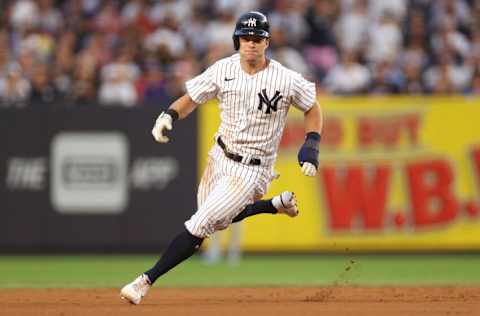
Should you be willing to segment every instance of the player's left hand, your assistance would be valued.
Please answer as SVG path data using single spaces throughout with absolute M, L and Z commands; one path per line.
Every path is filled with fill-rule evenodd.
M 312 176 L 312 177 L 316 175 L 319 163 L 319 150 L 320 134 L 312 132 L 307 134 L 305 142 L 300 149 L 298 153 L 298 162 L 302 168 L 302 172 L 307 176 Z
M 301 169 L 304 174 L 304 175 L 312 177 L 316 175 L 317 171 L 317 168 L 313 164 L 308 162 L 304 162 L 302 167 Z

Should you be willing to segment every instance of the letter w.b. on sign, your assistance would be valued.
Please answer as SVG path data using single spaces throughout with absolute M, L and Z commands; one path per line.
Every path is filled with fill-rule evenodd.
M 278 90 L 276 91 L 274 96 L 270 99 L 268 97 L 266 91 L 266 89 L 262 89 L 261 94 L 260 92 L 258 93 L 259 99 L 258 111 L 259 110 L 263 111 L 263 104 L 267 105 L 266 106 L 266 110 L 265 113 L 270 115 L 271 111 L 269 110 L 277 111 L 277 104 L 279 100 L 283 97 Z

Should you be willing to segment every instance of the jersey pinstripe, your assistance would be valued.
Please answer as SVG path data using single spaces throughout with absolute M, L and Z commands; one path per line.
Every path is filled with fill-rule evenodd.
M 306 80 L 299 74 L 284 67 L 272 59 L 267 67 L 254 75 L 249 75 L 241 69 L 239 53 L 219 61 L 207 69 L 204 73 L 186 82 L 187 91 L 194 102 L 201 104 L 217 96 L 221 112 L 221 124 L 216 136 L 220 136 L 231 151 L 263 158 L 270 163 L 274 162 L 283 131 L 290 104 L 305 112 L 314 104 L 316 95 L 314 83 Z M 262 104 L 259 95 L 265 90 L 265 97 L 269 99 L 273 98 L 278 90 L 280 98 L 275 105 L 276 107 L 269 110 L 267 104 Z
M 198 210 L 184 225 L 194 236 L 205 237 L 228 226 L 234 217 L 248 205 L 259 199 L 266 193 L 269 184 L 274 177 L 273 167 L 290 105 L 304 112 L 310 109 L 315 103 L 315 85 L 305 79 L 299 74 L 284 67 L 272 59 L 266 68 L 251 76 L 241 69 L 239 53 L 227 58 L 218 61 L 198 76 L 186 82 L 186 91 L 195 103 L 201 104 L 213 98 L 218 98 L 221 112 L 221 123 L 215 137 L 221 137 L 229 151 L 247 157 L 259 158 L 261 162 L 259 166 L 236 162 L 226 157 L 222 149 L 216 143 L 209 154 L 209 160 L 201 180 L 197 196 Z

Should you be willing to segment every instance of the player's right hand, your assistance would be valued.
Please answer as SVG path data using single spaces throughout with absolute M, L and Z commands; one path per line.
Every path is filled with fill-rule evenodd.
M 166 130 L 172 130 L 172 126 L 173 118 L 168 114 L 164 112 L 162 112 L 158 117 L 152 130 L 152 134 L 155 140 L 160 143 L 167 143 L 170 139 L 164 134 Z

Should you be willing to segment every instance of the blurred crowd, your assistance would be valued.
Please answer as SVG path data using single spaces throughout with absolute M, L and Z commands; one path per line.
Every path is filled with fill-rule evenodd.
M 24 106 L 33 103 L 59 103 L 70 105 L 84 105 L 93 104 L 129 106 L 156 104 L 166 105 L 184 92 L 184 81 L 196 75 L 215 61 L 234 52 L 231 38 L 236 20 L 241 13 L 254 9 L 265 12 L 270 20 L 272 39 L 268 55 L 316 82 L 320 93 L 345 95 L 360 94 L 480 94 L 480 0 L 220 0 L 61 0 L 1 0 L 0 5 L 0 106 Z

